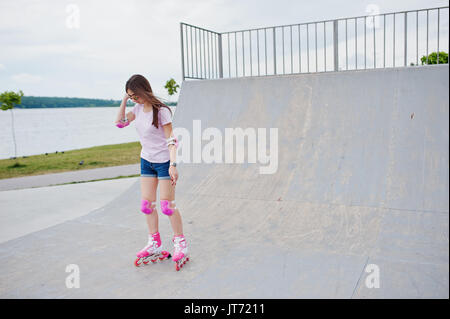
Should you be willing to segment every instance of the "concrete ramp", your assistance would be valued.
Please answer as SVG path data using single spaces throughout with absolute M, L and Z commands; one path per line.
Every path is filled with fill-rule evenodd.
M 191 247 L 191 260 L 179 273 L 175 272 L 171 261 L 139 268 L 133 266 L 134 255 L 146 242 L 145 219 L 139 211 L 140 191 L 139 182 L 105 207 L 87 215 L 0 245 L 0 297 L 187 298 L 449 298 L 449 119 L 448 65 L 391 69 L 183 82 L 173 125 L 184 134 L 179 153 L 191 150 L 190 160 L 180 164 L 176 200 L 184 221 L 184 231 Z M 270 166 L 257 156 L 255 164 L 247 152 L 251 145 L 246 143 L 244 163 L 225 163 L 225 154 L 237 148 L 225 143 L 226 130 L 240 128 L 249 134 L 266 130 L 266 154 L 277 155 L 276 170 L 271 174 L 261 174 L 260 168 Z M 198 152 L 208 153 L 208 139 L 197 145 L 198 134 L 205 134 L 205 140 L 211 132 L 222 138 L 222 163 L 204 163 Z M 80 267 L 81 288 L 67 289 L 65 268 L 69 263 Z M 160 215 L 160 229 L 165 247 L 171 249 L 171 229 L 166 217 Z M 276 139 L 270 140 L 270 128 L 277 129 Z

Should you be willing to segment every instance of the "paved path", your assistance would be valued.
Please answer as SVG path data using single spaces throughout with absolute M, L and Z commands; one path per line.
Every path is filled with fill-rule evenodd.
M 140 164 L 131 164 L 133 165 L 128 165 L 108 167 L 93 169 L 88 169 L 68 172 L 31 176 L 6 179 L 0 179 L 0 191 L 9 190 L 31 188 L 63 184 L 75 182 L 79 182 L 97 180 L 122 176 L 139 175 L 140 173 Z

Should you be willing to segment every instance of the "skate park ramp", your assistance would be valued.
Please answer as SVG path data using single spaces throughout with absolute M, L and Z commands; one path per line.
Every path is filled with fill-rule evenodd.
M 190 148 L 191 160 L 179 164 L 176 202 L 183 218 L 184 231 L 190 248 L 190 261 L 177 273 L 171 260 L 138 268 L 133 265 L 135 254 L 147 241 L 145 218 L 139 211 L 141 195 L 139 181 L 104 207 L 86 215 L 0 244 L 0 296 L 4 298 L 449 298 L 449 123 L 448 65 L 325 73 L 194 81 L 183 81 L 173 126 L 190 135 L 190 139 L 180 138 L 179 155 Z M 244 163 L 198 163 L 198 122 L 202 132 L 221 132 L 224 138 L 226 128 L 251 128 L 247 132 L 267 128 L 267 154 L 278 154 L 276 169 L 272 174 L 261 174 L 260 168 L 270 166 L 257 157 L 256 163 L 249 163 L 246 143 Z M 172 231 L 167 217 L 159 214 L 160 231 L 164 248 L 172 252 Z M 66 288 L 66 267 L 72 264 L 79 266 L 80 288 Z M 269 140 L 269 128 L 277 128 L 277 139 Z M 223 156 L 233 147 L 223 143 Z M 205 136 L 203 148 L 209 143 Z

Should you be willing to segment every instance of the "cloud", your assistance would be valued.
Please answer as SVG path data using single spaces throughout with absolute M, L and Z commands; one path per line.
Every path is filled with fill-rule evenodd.
M 37 75 L 33 75 L 28 73 L 19 73 L 21 74 L 16 74 L 10 77 L 16 82 L 21 83 L 38 83 L 42 81 L 42 77 Z
M 305 7 L 302 1 L 279 0 L 275 1 L 245 0 L 166 0 L 162 1 L 132 0 L 127 1 L 119 0 L 66 0 L 62 1 L 42 0 L 0 0 L 0 36 L 2 43 L 0 54 L 0 87 L 11 90 L 26 89 L 28 94 L 53 97 L 55 90 L 59 96 L 71 96 L 121 99 L 125 82 L 134 73 L 142 74 L 148 78 L 156 95 L 167 97 L 165 82 L 172 77 L 181 85 L 180 21 L 219 32 L 319 20 L 364 14 L 368 1 L 345 0 L 343 6 L 333 7 L 333 0 L 313 1 L 310 6 Z M 380 0 L 376 2 L 380 7 L 381 12 L 385 12 L 443 5 L 443 0 L 400 0 L 394 1 Z M 70 22 L 75 11 L 80 27 L 72 28 Z M 442 15 L 441 25 L 447 25 L 446 21 Z M 69 10 L 74 4 L 77 10 Z M 334 8 L 327 11 L 322 8 Z M 443 36 L 448 32 L 443 29 Z

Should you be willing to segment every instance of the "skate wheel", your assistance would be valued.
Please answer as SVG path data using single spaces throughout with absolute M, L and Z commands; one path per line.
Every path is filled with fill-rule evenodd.
M 176 271 L 179 271 L 180 269 L 179 265 L 177 264 L 175 264 L 175 267 Z
M 186 261 L 189 261 L 189 258 L 187 256 Z
M 141 258 L 137 258 L 134 263 L 136 267 L 139 267 L 142 263 Z
M 167 258 L 168 259 L 172 257 L 170 253 L 166 251 L 163 251 L 164 258 Z
M 145 264 L 148 264 L 149 262 L 150 261 L 146 260 L 142 262 Z

